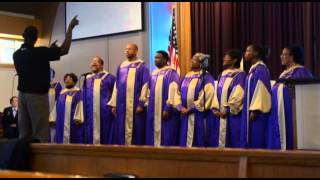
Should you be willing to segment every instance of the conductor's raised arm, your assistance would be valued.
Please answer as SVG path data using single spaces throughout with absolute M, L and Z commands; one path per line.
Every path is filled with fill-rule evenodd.
M 65 39 L 62 44 L 60 48 L 61 48 L 60 55 L 61 53 L 61 56 L 68 54 L 71 44 L 72 38 L 72 32 L 75 26 L 77 26 L 79 23 L 79 19 L 78 21 L 77 16 L 75 16 L 71 21 L 69 24 L 65 37 Z M 55 41 L 54 44 L 51 45 L 54 46 L 56 41 Z

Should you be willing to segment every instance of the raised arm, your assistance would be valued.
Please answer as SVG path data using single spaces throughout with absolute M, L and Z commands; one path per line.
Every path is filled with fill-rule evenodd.
M 75 26 L 76 26 L 80 23 L 79 22 L 77 18 L 77 16 L 75 16 L 71 21 L 68 27 L 65 37 L 65 39 L 60 47 L 61 50 L 60 53 L 61 56 L 68 54 L 71 44 L 72 38 L 72 32 Z M 57 47 L 56 42 L 58 41 L 54 41 L 51 45 L 51 47 Z

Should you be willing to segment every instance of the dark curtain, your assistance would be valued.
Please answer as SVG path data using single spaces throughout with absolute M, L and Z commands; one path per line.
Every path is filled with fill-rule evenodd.
M 292 3 L 288 2 L 229 2 L 191 2 L 191 17 L 192 21 L 191 25 L 192 33 L 192 53 L 201 52 L 207 53 L 211 55 L 209 70 L 216 79 L 222 71 L 222 60 L 224 52 L 230 49 L 236 48 L 244 52 L 247 45 L 254 43 L 261 44 L 271 47 L 271 52 L 270 57 L 266 61 L 267 66 L 269 67 L 272 78 L 276 79 L 283 70 L 280 63 L 280 55 L 283 47 L 288 45 L 295 44 L 301 45 L 305 51 L 305 66 L 311 70 L 317 77 L 320 73 L 320 65 L 319 61 L 320 55 L 319 51 L 320 45 L 320 3 L 316 2 L 296 2 Z M 246 65 L 246 70 L 248 69 L 248 65 Z

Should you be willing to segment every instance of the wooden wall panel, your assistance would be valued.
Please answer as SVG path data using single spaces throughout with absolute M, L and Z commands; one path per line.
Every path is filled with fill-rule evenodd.
M 130 146 L 131 147 L 124 146 L 64 145 L 32 144 L 31 164 L 32 170 L 53 173 L 76 174 L 87 176 L 94 176 L 103 177 L 103 175 L 110 173 L 126 173 L 138 175 L 140 177 L 320 177 L 320 152 L 314 151 L 280 151 L 260 150 L 236 149 L 194 148 L 190 149 L 174 147 L 168 148 L 161 148 Z
M 190 72 L 191 64 L 191 59 L 192 55 L 191 53 L 192 49 L 191 45 L 192 41 L 191 36 L 191 15 L 190 2 L 177 2 L 177 16 L 178 14 L 177 23 L 178 43 L 180 55 L 180 63 L 181 77 L 183 77 L 189 70 Z
M 30 19 L 26 18 L 9 16 L 5 15 L 0 15 L 0 25 L 1 23 L 0 29 L 0 33 L 11 34 L 18 35 L 22 35 L 22 34 L 24 30 L 28 25 L 32 25 L 38 28 L 40 33 L 42 32 L 42 24 L 40 19 Z
M 45 173 L 39 172 L 34 172 L 18 171 L 4 170 L 0 170 L 0 178 L 87 178 L 85 177 L 76 175 L 58 174 Z

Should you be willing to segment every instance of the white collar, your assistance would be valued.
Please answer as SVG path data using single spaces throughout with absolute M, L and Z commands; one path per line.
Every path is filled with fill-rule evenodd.
M 110 73 L 105 70 L 102 71 L 97 73 L 95 73 L 89 74 L 87 77 L 87 79 L 98 74 L 105 73 L 107 75 Z
M 185 76 L 186 77 L 190 77 L 196 75 L 201 75 L 203 71 L 204 70 L 196 71 L 192 71 L 192 70 L 188 72 Z M 207 73 L 208 73 L 208 71 L 204 72 Z
M 227 69 L 222 72 L 222 75 L 225 75 L 231 73 L 240 72 L 243 70 L 236 68 L 234 69 Z
M 297 64 L 285 70 L 281 73 L 280 78 L 281 78 L 287 74 L 293 71 L 297 68 L 301 68 L 304 66 Z
M 60 94 L 64 94 L 64 93 L 76 91 L 80 91 L 80 89 L 78 87 L 74 86 L 74 87 L 70 89 L 66 88 L 62 90 Z
M 260 60 L 253 65 L 251 67 L 249 71 L 250 74 L 251 72 L 254 68 L 260 64 L 261 64 L 265 66 L 265 65 L 262 60 Z
M 137 59 L 133 61 L 129 61 L 128 59 L 126 60 L 125 61 L 121 63 L 120 67 L 124 67 L 134 63 L 143 63 L 144 61 L 140 59 Z
M 159 69 L 159 68 L 153 71 L 152 74 L 153 75 L 155 75 L 160 72 L 164 70 L 171 69 L 173 69 L 171 67 L 167 65 L 168 66 L 165 66 Z

